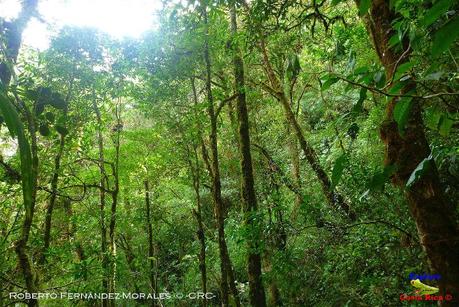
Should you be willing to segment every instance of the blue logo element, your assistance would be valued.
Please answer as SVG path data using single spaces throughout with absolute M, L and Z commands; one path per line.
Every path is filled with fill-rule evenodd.
M 441 275 L 439 274 L 425 274 L 427 273 L 422 274 L 418 274 L 411 272 L 409 275 L 409 280 L 414 280 L 418 279 L 421 281 L 429 280 L 432 281 L 437 281 L 441 279 Z

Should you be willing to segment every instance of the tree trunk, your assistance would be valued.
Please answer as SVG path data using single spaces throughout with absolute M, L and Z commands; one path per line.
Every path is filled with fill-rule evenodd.
M 103 275 L 102 282 L 102 288 L 104 292 L 109 292 L 109 282 L 108 269 L 109 261 L 107 251 L 107 235 L 105 213 L 105 197 L 107 174 L 106 176 L 104 153 L 103 130 L 103 125 L 100 111 L 98 107 L 94 98 L 93 104 L 93 108 L 96 114 L 97 122 L 98 126 L 97 133 L 98 144 L 99 158 L 100 184 L 100 195 L 99 193 L 100 201 L 99 209 L 100 215 L 101 246 L 102 266 Z M 106 307 L 108 304 L 108 300 L 102 300 L 102 306 Z
M 155 294 L 156 288 L 155 278 L 154 271 L 154 253 L 153 236 L 153 232 L 151 220 L 151 207 L 149 181 L 145 179 L 144 183 L 145 189 L 145 196 L 146 214 L 148 234 L 148 250 L 150 270 L 149 269 L 150 288 Z
M 305 139 L 303 132 L 292 110 L 288 99 L 278 78 L 277 78 L 269 60 L 268 53 L 265 44 L 265 40 L 262 38 L 260 42 L 260 46 L 262 54 L 264 66 L 270 83 L 271 83 L 273 93 L 281 103 L 284 109 L 285 115 L 289 124 L 290 124 L 294 131 L 307 160 L 320 182 L 324 194 L 328 202 L 331 207 L 339 209 L 344 212 L 347 217 L 352 221 L 356 220 L 356 216 L 354 212 L 343 198 L 342 195 L 333 190 L 330 179 L 320 164 L 317 156 L 314 150 Z
M 209 51 L 208 24 L 207 7 L 202 2 L 202 13 L 204 21 L 205 30 L 204 33 L 205 39 L 204 54 L 204 58 L 206 66 L 206 88 L 208 107 L 208 111 L 211 129 L 210 136 L 211 166 L 213 176 L 212 177 L 212 196 L 214 204 L 218 231 L 218 240 L 221 264 L 220 263 L 221 273 L 221 294 L 222 306 L 227 307 L 229 302 L 228 273 L 228 263 L 227 247 L 225 238 L 224 221 L 224 206 L 221 194 L 221 185 L 219 169 L 217 138 L 217 118 L 215 112 L 211 84 L 211 65 Z
M 239 139 L 239 146 L 241 158 L 242 194 L 245 224 L 248 230 L 247 246 L 248 252 L 248 267 L 247 267 L 249 283 L 249 298 L 251 306 L 266 306 L 265 293 L 261 274 L 261 253 L 260 249 L 261 231 L 260 219 L 258 216 L 258 209 L 254 182 L 252 162 L 250 147 L 250 137 L 248 113 L 246 99 L 243 61 L 238 46 L 235 45 L 233 51 L 234 53 L 233 60 L 235 80 L 235 88 L 238 95 L 237 100 L 238 129 Z M 230 9 L 231 29 L 233 38 L 237 35 L 237 25 L 235 4 L 233 2 Z
M 116 126 L 111 130 L 114 134 L 115 160 L 113 167 L 114 188 L 111 192 L 112 200 L 109 229 L 110 249 L 110 259 L 109 266 L 110 270 L 109 289 L 109 293 L 114 293 L 116 288 L 116 255 L 116 213 L 118 201 L 119 189 L 119 167 L 120 145 L 120 136 L 123 126 L 121 120 L 121 108 L 120 104 L 117 104 L 115 113 L 116 119 Z M 109 304 L 115 305 L 111 300 Z
M 412 186 L 406 187 L 407 180 L 419 163 L 429 156 L 431 151 L 424 132 L 424 126 L 422 120 L 421 107 L 419 99 L 413 99 L 409 118 L 404 134 L 400 135 L 397 125 L 394 119 L 393 111 L 400 98 L 394 98 L 388 104 L 386 110 L 386 118 L 380 129 L 381 138 L 385 144 L 385 165 L 396 165 L 396 171 L 392 178 L 393 184 L 403 189 L 407 199 L 410 211 L 416 224 L 420 242 L 426 252 L 432 270 L 440 274 L 441 278 L 439 282 L 440 294 L 452 293 L 453 301 L 439 301 L 445 305 L 457 306 L 459 299 L 459 236 L 454 205 L 448 203 L 439 179 L 437 168 L 434 161 L 430 161 L 430 167 Z M 391 25 L 398 16 L 391 10 L 389 2 L 381 0 L 374 0 L 369 13 L 364 18 L 367 30 L 372 38 L 378 56 L 386 71 L 387 80 L 391 80 L 398 66 L 411 60 L 409 52 L 398 52 L 389 47 L 389 39 L 394 33 Z M 408 81 L 400 93 L 416 93 L 416 84 Z M 409 44 L 406 40 L 402 44 L 406 50 Z
M 288 144 L 288 148 L 291 160 L 291 174 L 293 181 L 293 185 L 297 191 L 301 191 L 300 172 L 300 163 L 297 138 L 291 134 L 291 130 L 290 125 L 287 125 L 286 129 L 289 136 L 288 141 L 287 139 Z M 302 202 L 302 198 L 299 193 L 295 193 L 294 206 L 292 212 L 292 216 L 293 220 L 295 220 Z
M 68 225 L 67 236 L 67 240 L 70 242 L 74 242 L 75 248 L 75 253 L 77 257 L 78 261 L 82 261 L 86 259 L 86 254 L 85 256 L 84 250 L 81 243 L 76 237 L 77 227 L 77 223 L 74 221 L 72 219 L 73 212 L 72 207 L 72 203 L 70 199 L 65 199 L 64 201 L 64 205 L 67 217 Z
M 60 167 L 65 145 L 65 134 L 60 134 L 59 148 L 57 153 L 54 159 L 54 168 L 52 177 L 51 182 L 51 194 L 47 208 L 46 213 L 45 219 L 44 238 L 44 244 L 40 262 L 43 265 L 46 261 L 46 253 L 50 245 L 50 240 L 52 221 L 52 215 L 55 203 L 57 198 Z M 64 117 L 67 117 L 68 109 L 68 104 L 69 104 L 73 86 L 73 76 L 69 83 L 68 92 L 65 101 Z
M 197 150 L 197 146 L 193 144 L 193 150 L 195 167 L 194 168 L 190 157 L 189 161 L 190 169 L 193 179 L 193 187 L 195 191 L 196 199 L 196 210 L 193 209 L 193 213 L 196 219 L 197 225 L 198 226 L 197 233 L 197 237 L 200 243 L 199 263 L 199 267 L 201 274 L 201 282 L 202 292 L 207 293 L 207 280 L 206 257 L 206 243 L 205 238 L 204 227 L 202 219 L 201 197 L 200 190 L 200 168 Z M 205 307 L 207 306 L 207 302 L 204 298 L 202 301 L 202 306 Z

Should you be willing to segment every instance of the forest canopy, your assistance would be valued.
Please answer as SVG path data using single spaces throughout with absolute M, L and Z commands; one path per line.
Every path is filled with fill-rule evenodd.
M 424 305 L 459 306 L 459 236 L 458 215 L 459 193 L 459 4 L 452 0 L 289 0 L 171 1 L 155 2 L 156 14 L 149 7 L 137 7 L 139 27 L 129 9 L 129 1 L 113 1 L 85 13 L 81 6 L 73 12 L 75 20 L 101 19 L 94 27 L 71 23 L 61 10 L 63 23 L 59 27 L 46 19 L 53 7 L 44 0 L 17 0 L 18 13 L 12 17 L 0 16 L 0 306 L 385 306 Z M 52 29 L 47 49 L 27 45 L 27 33 L 37 23 Z M 106 17 L 123 35 L 115 36 L 102 26 Z M 0 12 L 7 11 L 7 1 L 0 1 Z

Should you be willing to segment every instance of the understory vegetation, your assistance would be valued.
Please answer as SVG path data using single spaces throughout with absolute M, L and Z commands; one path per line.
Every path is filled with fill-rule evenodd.
M 157 28 L 140 37 L 117 40 L 93 28 L 64 27 L 52 37 L 50 47 L 40 51 L 21 45 L 23 31 L 29 20 L 39 17 L 37 0 L 24 0 L 17 19 L 0 19 L 1 57 L 0 78 L 0 306 L 309 306 L 377 306 L 424 305 L 431 302 L 403 300 L 404 295 L 416 295 L 409 274 L 439 274 L 439 281 L 421 281 L 440 290 L 434 295 L 451 295 L 452 300 L 439 300 L 440 305 L 459 306 L 459 229 L 457 223 L 459 196 L 459 43 L 459 4 L 453 0 L 261 1 L 198 1 L 165 3 Z M 117 300 L 32 298 L 16 294 L 36 293 L 170 293 L 173 297 L 162 299 L 126 298 Z M 176 294 L 208 293 L 208 299 L 179 298 Z

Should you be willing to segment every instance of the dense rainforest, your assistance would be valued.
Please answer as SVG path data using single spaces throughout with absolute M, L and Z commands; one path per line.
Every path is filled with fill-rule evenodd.
M 383 306 L 426 305 L 459 306 L 459 238 L 458 215 L 459 193 L 459 2 L 452 0 L 293 0 L 163 1 L 157 26 L 137 37 L 117 39 L 96 28 L 69 26 L 59 28 L 44 51 L 24 45 L 23 33 L 30 21 L 41 21 L 40 0 L 22 0 L 18 16 L 0 19 L 0 306 Z M 111 13 L 108 6 L 99 16 Z

